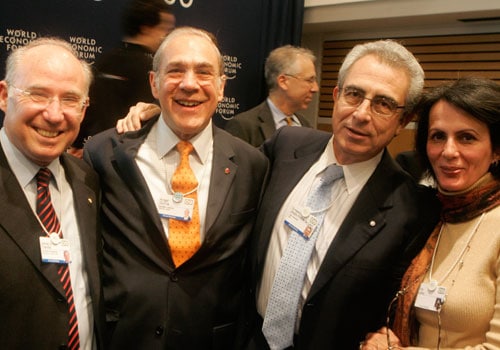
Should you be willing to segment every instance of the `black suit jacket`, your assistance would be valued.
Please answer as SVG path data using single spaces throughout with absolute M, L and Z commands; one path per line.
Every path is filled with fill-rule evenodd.
M 417 186 L 410 176 L 399 167 L 385 150 L 380 162 L 359 195 L 330 246 L 320 267 L 302 311 L 299 333 L 294 345 L 298 349 L 358 349 L 359 343 L 369 331 L 374 331 L 384 325 L 388 305 L 397 290 L 401 277 L 411 260 L 422 247 L 438 218 L 439 207 L 432 190 Z M 255 286 L 261 277 L 268 245 L 276 217 L 287 197 L 310 167 L 320 156 L 331 137 L 330 133 L 304 128 L 284 127 L 277 131 L 274 137 L 263 145 L 263 149 L 270 159 L 271 164 L 269 184 L 264 195 L 255 227 L 257 240 L 254 249 L 255 260 L 253 276 Z M 261 335 L 257 328 L 257 338 Z
M 7 161 L 3 149 L 0 149 L 0 334 L 0 349 L 57 349 L 68 342 L 69 318 L 65 293 L 59 280 L 56 264 L 42 263 L 38 238 L 43 231 Z M 76 215 L 81 237 L 83 260 L 87 273 L 90 293 L 92 300 L 96 334 L 99 346 L 103 349 L 104 311 L 102 305 L 102 293 L 100 281 L 100 269 L 102 257 L 102 242 L 98 233 L 99 184 L 97 175 L 84 162 L 65 153 L 60 159 L 73 192 Z
M 117 136 L 114 129 L 95 136 L 86 146 L 85 157 L 100 174 L 103 185 L 103 203 L 102 207 L 103 233 L 105 243 L 104 288 L 107 310 L 107 320 L 112 333 L 110 349 L 233 349 L 238 320 L 243 303 L 243 296 L 248 284 L 248 271 L 244 271 L 249 245 L 249 240 L 267 169 L 267 159 L 256 149 L 222 130 L 214 127 L 213 161 L 206 217 L 206 233 L 200 249 L 185 263 L 178 268 L 174 266 L 166 237 L 155 205 L 143 176 L 134 159 L 152 125 L 150 122 L 140 131 Z
M 225 130 L 232 134 L 257 147 L 272 136 L 276 130 L 274 121 L 271 110 L 266 100 L 257 106 L 249 110 L 239 114 L 226 123 Z M 311 127 L 311 125 L 307 119 L 299 114 L 295 114 L 303 127 Z

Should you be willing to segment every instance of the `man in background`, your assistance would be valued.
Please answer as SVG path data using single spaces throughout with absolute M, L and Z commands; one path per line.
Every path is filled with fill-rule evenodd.
M 115 125 L 117 119 L 124 116 L 128 111 L 129 107 L 140 101 L 154 102 L 149 85 L 149 73 L 151 69 L 153 55 L 163 40 L 175 27 L 175 18 L 171 8 L 162 0 L 131 0 L 127 4 L 122 14 L 122 30 L 125 35 L 120 46 L 103 55 L 95 64 L 95 81 L 90 90 L 90 105 L 78 136 L 70 151 L 74 156 L 81 157 L 83 144 L 88 138 Z
M 269 94 L 266 100 L 257 106 L 245 112 L 239 114 L 226 123 L 225 130 L 249 143 L 254 146 L 258 147 L 278 129 L 286 125 L 311 127 L 311 123 L 297 112 L 307 108 L 318 88 L 315 66 L 316 57 L 310 50 L 303 48 L 287 45 L 274 49 L 268 56 L 265 63 L 265 78 Z
M 12 52 L 6 61 L 6 79 L 0 82 L 0 108 L 6 113 L 3 127 L 0 131 L 0 306 L 0 347 L 4 349 L 104 349 L 104 315 L 100 277 L 102 246 L 98 221 L 100 190 L 98 177 L 86 163 L 66 153 L 66 149 L 75 140 L 88 103 L 88 91 L 92 76 L 91 68 L 80 59 L 70 44 L 60 39 L 42 38 Z

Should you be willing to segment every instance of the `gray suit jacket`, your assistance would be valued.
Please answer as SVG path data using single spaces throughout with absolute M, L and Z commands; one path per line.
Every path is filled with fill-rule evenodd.
M 386 150 L 378 166 L 362 190 L 330 246 L 320 267 L 302 311 L 299 333 L 294 344 L 296 349 L 358 349 L 359 343 L 369 331 L 374 331 L 384 325 L 388 305 L 398 288 L 400 279 L 409 263 L 423 245 L 438 219 L 439 207 L 432 190 L 417 186 L 410 176 L 397 165 Z M 270 177 L 255 226 L 255 243 L 252 254 L 255 258 L 253 275 L 255 287 L 262 273 L 266 254 L 275 219 L 287 197 L 314 162 L 318 159 L 331 137 L 330 133 L 304 128 L 281 128 L 262 148 L 271 161 Z M 259 344 L 262 339 L 259 329 L 260 325 L 257 321 L 255 342 Z M 265 349 L 261 341 L 258 349 Z
M 62 345 L 67 344 L 69 319 L 67 310 L 65 293 L 59 280 L 56 264 L 42 263 L 38 237 L 44 235 L 43 231 L 7 161 L 4 152 L 0 148 L 0 292 L 0 349 L 57 349 Z M 90 295 L 92 299 L 96 333 L 99 346 L 103 348 L 104 315 L 100 277 L 102 255 L 102 243 L 98 232 L 99 184 L 97 176 L 88 165 L 72 156 L 65 154 L 60 159 L 73 192 L 75 208 L 81 237 L 83 260 L 87 273 Z
M 272 113 L 267 101 L 265 101 L 253 108 L 237 115 L 226 124 L 225 129 L 227 131 L 233 135 L 238 137 L 258 148 L 262 143 L 273 135 L 276 129 Z M 303 127 L 312 127 L 308 120 L 304 117 L 298 114 L 295 114 Z
M 104 241 L 104 290 L 106 302 L 108 326 L 111 332 L 111 349 L 233 349 L 238 321 L 243 303 L 242 298 L 248 282 L 248 272 L 244 269 L 250 237 L 268 164 L 267 159 L 255 148 L 219 129 L 214 127 L 213 164 L 207 205 L 205 238 L 195 255 L 178 268 L 174 266 L 166 237 L 154 202 L 142 174 L 135 161 L 137 152 L 156 119 L 137 132 L 118 135 L 112 129 L 94 137 L 86 144 L 85 157 L 100 175 L 103 186 L 102 220 Z

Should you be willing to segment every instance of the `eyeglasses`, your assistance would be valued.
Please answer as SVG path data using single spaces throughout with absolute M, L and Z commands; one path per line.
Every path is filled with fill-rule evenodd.
M 347 104 L 353 107 L 358 107 L 366 99 L 370 101 L 371 111 L 375 114 L 382 117 L 391 117 L 396 113 L 398 109 L 402 109 L 406 106 L 398 106 L 397 102 L 388 97 L 380 96 L 376 96 L 372 98 L 367 98 L 364 91 L 356 88 L 350 87 L 339 89 L 344 100 Z
M 81 113 L 84 108 L 89 105 L 88 99 L 77 95 L 69 95 L 61 97 L 48 96 L 46 92 L 40 91 L 34 91 L 21 89 L 12 85 L 9 86 L 17 91 L 16 92 L 30 100 L 39 108 L 44 109 L 48 107 L 51 103 L 57 99 L 59 100 L 60 107 L 64 112 L 71 113 Z
M 304 78 L 299 77 L 295 75 L 285 73 L 284 75 L 290 77 L 294 78 L 301 81 L 308 83 L 309 85 L 313 85 L 317 83 L 317 79 L 316 77 Z

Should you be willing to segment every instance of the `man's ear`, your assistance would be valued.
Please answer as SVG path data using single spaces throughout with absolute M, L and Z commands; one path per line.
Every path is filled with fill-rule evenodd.
M 8 86 L 5 80 L 1 81 L 0 82 L 0 110 L 3 110 L 1 111 L 6 112 L 7 107 L 8 91 Z

